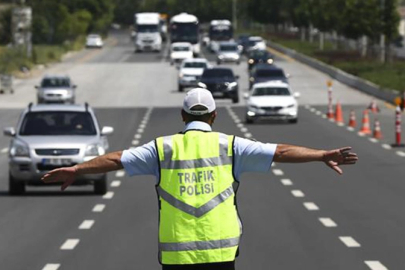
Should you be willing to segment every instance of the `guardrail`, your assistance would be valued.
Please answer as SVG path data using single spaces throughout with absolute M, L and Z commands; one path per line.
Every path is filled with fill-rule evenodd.
M 351 87 L 385 101 L 393 104 L 396 97 L 400 96 L 399 91 L 390 89 L 383 89 L 379 86 L 371 82 L 355 76 L 348 73 L 339 69 L 324 63 L 318 60 L 300 53 L 276 43 L 267 40 L 267 45 L 271 48 L 289 56 L 290 57 L 330 76 L 338 81 Z

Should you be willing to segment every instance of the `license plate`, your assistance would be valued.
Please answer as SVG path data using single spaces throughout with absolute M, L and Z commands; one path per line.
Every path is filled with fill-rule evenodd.
M 221 92 L 214 92 L 211 94 L 215 97 L 222 97 L 223 95 L 223 93 Z
M 42 164 L 45 165 L 61 166 L 64 165 L 70 165 L 72 164 L 72 160 L 70 159 L 42 159 Z

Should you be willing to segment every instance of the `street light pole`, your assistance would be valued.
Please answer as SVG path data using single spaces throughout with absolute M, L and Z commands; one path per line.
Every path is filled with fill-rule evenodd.
M 385 8 L 385 0 L 381 0 L 381 24 L 382 26 L 380 38 L 380 48 L 381 52 L 380 59 L 381 63 L 385 63 L 386 59 L 386 55 L 385 50 L 386 50 L 385 45 L 385 33 L 384 35 L 385 18 L 384 14 Z

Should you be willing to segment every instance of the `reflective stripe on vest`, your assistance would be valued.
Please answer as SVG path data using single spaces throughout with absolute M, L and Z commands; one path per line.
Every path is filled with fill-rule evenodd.
M 204 241 L 187 242 L 179 243 L 160 243 L 158 248 L 162 251 L 186 251 L 205 250 L 234 247 L 238 245 L 240 240 L 240 237 L 237 237 L 233 238 L 220 240 Z

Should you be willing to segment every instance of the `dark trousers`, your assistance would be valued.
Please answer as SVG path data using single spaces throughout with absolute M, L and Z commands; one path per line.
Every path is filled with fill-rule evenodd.
M 186 265 L 162 265 L 162 270 L 235 270 L 235 261 L 231 261 L 233 262 L 213 263 L 200 264 Z

